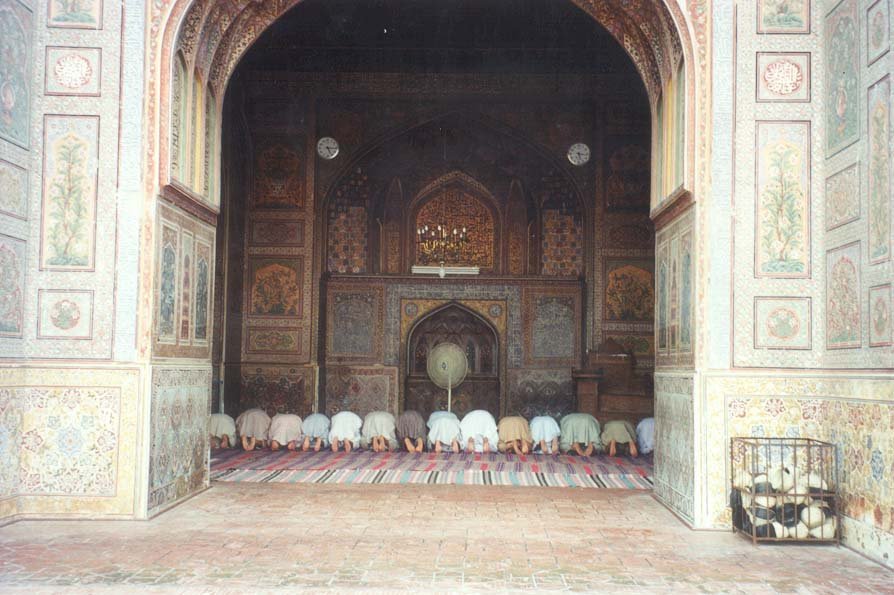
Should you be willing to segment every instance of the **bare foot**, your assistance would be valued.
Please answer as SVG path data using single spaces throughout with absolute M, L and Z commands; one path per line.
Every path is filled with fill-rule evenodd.
M 293 440 L 288 443 L 287 448 L 288 450 L 293 451 L 297 450 L 296 440 Z
M 522 454 L 526 455 L 528 454 L 530 449 L 529 448 L 528 443 L 522 439 L 521 443 L 522 443 L 521 451 L 522 449 Z
M 416 443 L 416 452 L 420 453 L 424 452 L 423 451 L 424 444 L 422 439 L 421 438 L 417 438 Z
M 306 436 L 304 439 L 302 446 L 302 450 L 306 452 L 307 451 L 309 450 L 310 446 L 310 437 Z
M 590 442 L 584 452 L 585 456 L 590 457 L 593 453 L 595 448 L 594 443 Z
M 331 445 L 331 448 L 332 452 L 338 452 L 338 448 L 339 442 L 338 440 L 334 440 Z
M 483 453 L 487 455 L 490 451 L 489 439 L 485 438 L 483 440 Z
M 556 455 L 560 454 L 559 453 L 559 442 L 558 438 L 554 438 L 552 441 L 551 446 L 551 454 Z
M 320 452 L 320 448 L 324 447 L 323 446 L 323 439 L 321 438 L 317 438 L 317 440 L 314 444 L 314 452 Z
M 521 452 L 519 448 L 519 441 L 515 440 L 514 440 L 510 442 L 510 444 L 512 449 L 515 453 L 515 454 L 520 456 Z
M 217 437 L 211 436 L 209 441 L 210 443 L 210 448 L 212 449 L 216 449 L 220 448 L 220 441 Z
M 460 451 L 460 446 L 458 441 L 453 439 L 452 444 L 452 448 L 453 452 L 458 454 Z
M 472 453 L 474 453 L 475 449 L 475 442 L 473 438 L 469 438 L 468 442 L 467 443 L 467 452 Z
M 545 440 L 540 440 L 539 445 L 540 449 L 543 454 L 547 454 L 547 448 Z
M 613 457 L 617 456 L 617 451 L 616 442 L 615 440 L 611 440 L 609 448 L 609 455 Z
M 220 447 L 223 448 L 230 448 L 230 443 L 228 435 L 224 435 L 221 440 L 220 443 Z
M 274 439 L 271 443 L 271 450 L 276 451 L 278 451 L 280 448 L 280 444 L 275 440 Z
M 435 453 L 440 454 L 442 451 L 441 441 L 436 441 L 435 444 Z
M 405 447 L 408 452 L 415 452 L 415 449 L 412 442 L 410 438 L 406 438 L 405 437 L 404 442 Z
M 584 456 L 584 454 L 580 446 L 580 443 L 575 442 L 572 447 L 575 453 L 579 456 Z
M 349 440 L 345 440 L 344 443 L 344 449 L 346 454 L 351 452 L 353 445 L 351 441 Z
M 635 441 L 631 441 L 630 443 L 629 441 L 629 446 L 630 456 L 632 457 L 636 457 L 638 456 L 638 452 Z

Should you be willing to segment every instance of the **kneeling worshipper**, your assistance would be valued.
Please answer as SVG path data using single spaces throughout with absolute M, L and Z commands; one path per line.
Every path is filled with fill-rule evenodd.
M 510 450 L 519 455 L 527 454 L 531 451 L 533 444 L 528 421 L 524 417 L 518 416 L 509 416 L 501 418 L 497 426 L 499 439 L 498 446 L 498 450 L 503 453 Z
M 485 410 L 475 410 L 466 414 L 461 422 L 462 438 L 463 442 L 466 446 L 468 452 L 487 453 L 499 443 L 499 439 L 496 422 L 491 413 Z
M 259 408 L 252 408 L 239 415 L 235 422 L 239 435 L 241 436 L 243 449 L 247 451 L 254 450 L 260 440 L 260 446 L 265 448 L 268 435 L 271 419 L 265 411 Z
M 435 412 L 430 416 L 428 424 L 429 428 L 428 437 L 428 441 L 429 447 L 437 453 L 441 453 L 444 448 L 452 449 L 454 453 L 460 453 L 460 443 L 462 434 L 460 422 L 456 415 L 450 412 Z
M 230 448 L 236 445 L 236 427 L 235 422 L 231 416 L 223 413 L 210 414 L 208 426 L 211 439 L 212 448 Z
M 398 416 L 396 432 L 398 440 L 403 443 L 408 452 L 422 452 L 427 438 L 427 429 L 426 424 L 419 412 L 414 410 L 406 410 Z
M 314 413 L 305 418 L 302 425 L 302 430 L 304 437 L 302 448 L 303 451 L 308 451 L 312 442 L 314 451 L 318 452 L 323 447 L 328 446 L 329 442 L 330 422 L 329 418 L 325 415 L 321 413 Z
M 640 453 L 649 454 L 654 450 L 654 417 L 649 417 L 641 420 L 638 424 L 636 428 L 637 445 Z
M 629 421 L 623 420 L 613 420 L 605 423 L 601 437 L 603 446 L 607 449 L 610 456 L 617 456 L 617 444 L 626 444 L 631 456 L 636 457 L 638 454 L 636 446 L 636 433 L 634 427 Z
M 552 454 L 554 455 L 559 453 L 559 443 L 560 429 L 559 425 L 552 416 L 535 416 L 530 423 L 530 430 L 535 450 L 545 454 Z
M 383 452 L 387 450 L 393 451 L 397 449 L 396 426 L 394 417 L 391 413 L 384 411 L 374 411 L 367 414 L 363 420 L 361 441 L 362 447 L 366 449 L 371 447 L 374 452 Z
M 560 422 L 560 447 L 562 451 L 570 454 L 572 450 L 579 456 L 590 456 L 597 450 L 601 449 L 600 425 L 596 418 L 589 414 L 583 413 L 572 413 L 563 417 Z
M 342 446 L 346 453 L 350 453 L 353 447 L 360 444 L 361 437 L 360 432 L 363 423 L 361 418 L 352 412 L 348 411 L 343 411 L 334 415 L 331 419 L 331 426 L 329 436 L 329 441 L 333 452 L 337 452 Z
M 302 437 L 302 420 L 298 415 L 281 413 L 277 413 L 272 419 L 268 435 L 271 445 L 271 450 L 276 451 L 283 445 L 286 445 L 287 449 L 292 451 L 297 450 L 297 445 Z

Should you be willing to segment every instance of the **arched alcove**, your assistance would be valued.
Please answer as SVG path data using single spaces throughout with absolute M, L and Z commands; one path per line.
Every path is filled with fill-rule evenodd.
M 496 329 L 480 315 L 459 303 L 453 302 L 435 309 L 416 323 L 409 332 L 406 342 L 407 347 L 406 366 L 406 388 L 402 408 L 418 410 L 426 419 L 432 411 L 447 409 L 447 392 L 433 384 L 429 379 L 426 371 L 427 359 L 432 349 L 442 343 L 454 343 L 464 350 L 468 364 L 468 371 L 465 381 L 453 391 L 452 410 L 460 417 L 472 409 L 486 409 L 498 418 L 501 412 L 500 391 L 500 340 Z

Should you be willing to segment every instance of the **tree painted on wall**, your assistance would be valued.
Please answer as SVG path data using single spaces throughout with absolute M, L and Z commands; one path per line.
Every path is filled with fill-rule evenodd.
M 55 150 L 55 175 L 51 181 L 47 215 L 48 219 L 48 246 L 51 252 L 47 259 L 47 264 L 59 266 L 85 266 L 89 264 L 88 244 L 89 204 L 90 181 L 85 170 L 87 143 L 74 134 L 69 134 L 58 141 Z
M 804 192 L 800 178 L 801 151 L 798 146 L 785 142 L 779 142 L 771 148 L 768 154 L 769 161 L 768 182 L 761 191 L 761 230 L 760 241 L 763 254 L 761 260 L 761 272 L 773 274 L 788 273 L 803 273 L 805 269 L 802 252 L 805 242 L 803 219 Z
M 887 98 L 885 93 L 884 99 L 875 106 L 870 117 L 870 135 L 869 228 L 869 239 L 870 261 L 879 262 L 889 259 L 890 216 L 889 197 L 890 185 L 888 137 L 889 125 L 888 121 Z
M 94 4 L 95 0 L 54 0 L 56 11 L 56 15 L 54 20 L 63 22 L 84 23 L 90 23 L 94 22 Z

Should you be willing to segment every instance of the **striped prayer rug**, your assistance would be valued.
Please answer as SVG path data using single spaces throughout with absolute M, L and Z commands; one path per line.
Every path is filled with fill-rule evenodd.
M 360 484 L 416 484 L 483 485 L 639 489 L 652 490 L 652 460 L 650 456 L 635 458 L 598 455 L 587 457 L 536 455 L 444 453 L 376 453 L 369 451 L 354 451 L 350 454 L 326 452 L 299 452 L 259 450 L 248 452 L 237 449 L 212 450 L 211 479 L 216 481 L 243 482 Z

